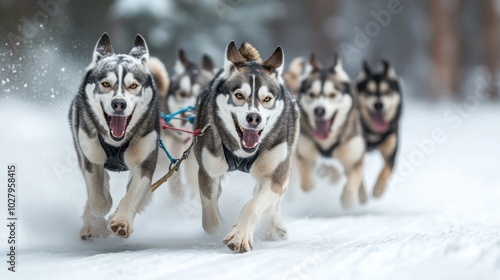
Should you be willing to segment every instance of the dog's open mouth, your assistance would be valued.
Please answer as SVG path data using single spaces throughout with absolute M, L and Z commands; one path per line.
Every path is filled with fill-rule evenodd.
M 244 151 L 248 153 L 252 153 L 253 152 L 257 149 L 261 135 L 263 130 L 252 129 L 250 128 L 245 128 L 241 125 L 239 123 L 236 118 L 237 117 L 233 115 L 233 119 L 235 126 L 235 128 L 240 138 L 240 143 L 243 150 Z
M 384 113 L 380 112 L 376 112 L 372 114 L 372 125 L 376 132 L 382 133 L 387 131 L 389 126 L 387 121 L 385 119 Z
M 127 127 L 130 122 L 132 115 L 128 116 L 114 115 L 109 115 L 104 112 L 104 115 L 110 130 L 110 136 L 113 140 L 118 141 L 122 141 L 125 136 L 126 129 Z
M 323 140 L 327 139 L 330 135 L 331 131 L 331 127 L 334 121 L 337 112 L 335 112 L 332 117 L 331 119 L 315 119 L 315 124 L 314 137 L 318 140 Z

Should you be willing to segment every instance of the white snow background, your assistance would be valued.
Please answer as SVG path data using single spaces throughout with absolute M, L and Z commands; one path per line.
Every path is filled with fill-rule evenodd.
M 86 242 L 80 240 L 81 215 L 86 197 L 84 181 L 76 162 L 67 116 L 72 91 L 56 106 L 42 106 L 17 100 L 14 93 L 0 99 L 0 211 L 2 224 L 7 224 L 7 165 L 13 163 L 17 166 L 17 273 L 7 272 L 7 227 L 0 226 L 0 279 L 247 279 L 500 279 L 500 185 L 498 180 L 500 169 L 500 111 L 497 104 L 492 105 L 474 98 L 464 102 L 432 104 L 406 99 L 402 121 L 401 143 L 396 172 L 400 182 L 392 180 L 384 197 L 378 200 L 371 199 L 366 206 L 358 206 L 351 210 L 342 210 L 339 205 L 340 185 L 321 179 L 311 193 L 302 193 L 295 172 L 282 206 L 284 221 L 290 237 L 286 241 L 272 242 L 263 240 L 263 230 L 259 228 L 255 234 L 254 251 L 243 254 L 233 254 L 221 241 L 235 221 L 242 206 L 250 199 L 254 183 L 248 174 L 232 173 L 224 182 L 219 206 L 226 225 L 220 236 L 209 236 L 202 231 L 199 200 L 183 203 L 174 203 L 165 185 L 158 190 L 145 212 L 136 216 L 133 235 L 124 241 L 112 235 L 106 239 Z M 366 158 L 365 184 L 371 189 L 383 161 L 376 152 Z M 127 174 L 111 173 L 111 187 L 115 207 L 124 194 Z M 417 145 L 418 141 L 431 138 L 435 129 L 440 129 L 446 138 L 442 144 L 434 142 L 435 148 L 425 152 Z M 444 114 L 455 117 L 453 122 L 445 119 Z

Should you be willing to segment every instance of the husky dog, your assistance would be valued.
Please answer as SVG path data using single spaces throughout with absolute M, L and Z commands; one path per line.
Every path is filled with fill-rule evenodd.
M 195 104 L 197 97 L 215 75 L 216 70 L 210 57 L 205 54 L 202 58 L 202 62 L 201 67 L 189 60 L 183 49 L 180 48 L 177 60 L 174 67 L 175 73 L 171 79 L 169 89 L 160 105 L 164 113 L 169 114 Z M 171 191 L 177 199 L 183 199 L 188 192 L 193 199 L 197 193 L 197 171 L 198 167 L 194 155 L 191 155 L 180 168 L 179 172 L 175 172 L 168 182 Z M 161 134 L 162 139 L 167 148 L 175 158 L 181 157 L 183 152 L 191 145 L 192 135 L 186 133 L 170 130 L 164 130 Z M 181 119 L 173 119 L 168 125 L 187 130 L 193 130 L 193 125 L 187 120 L 194 112 L 187 112 L 177 116 Z M 161 170 L 167 170 L 170 163 L 164 155 L 160 153 L 157 166 Z
M 148 50 L 145 40 L 139 34 L 135 39 L 133 47 L 129 54 L 114 54 L 108 34 L 104 33 L 95 46 L 92 61 L 88 68 L 78 93 L 71 106 L 69 117 L 72 133 L 80 167 L 86 182 L 88 198 L 84 208 L 81 238 L 85 240 L 101 236 L 106 237 L 110 230 L 120 237 L 129 237 L 133 230 L 133 221 L 137 212 L 143 209 L 150 196 L 151 181 L 155 168 L 157 158 L 159 131 L 157 95 L 153 79 L 148 70 Z M 104 218 L 112 206 L 112 200 L 109 190 L 109 176 L 106 170 L 122 172 L 130 169 L 130 176 L 126 194 L 119 204 L 115 212 L 111 214 L 107 223 Z
M 189 60 L 184 50 L 180 49 L 178 53 L 178 57 L 174 67 L 175 74 L 173 75 L 166 99 L 164 112 L 168 114 L 186 107 L 195 105 L 196 98 L 213 78 L 217 71 L 211 58 L 207 55 L 203 55 L 201 67 Z
M 287 235 L 286 228 L 281 224 L 280 199 L 287 188 L 290 176 L 290 162 L 295 149 L 299 128 L 299 108 L 284 87 L 281 77 L 284 58 L 282 48 L 278 47 L 266 61 L 262 62 L 256 49 L 247 43 L 239 51 L 233 41 L 226 47 L 224 67 L 199 97 L 195 127 L 200 128 L 210 125 L 195 147 L 195 153 L 199 166 L 198 178 L 202 205 L 202 226 L 207 233 L 215 233 L 220 229 L 221 221 L 218 211 L 218 198 L 221 192 L 221 177 L 228 172 L 236 170 L 250 173 L 257 181 L 258 189 L 254 197 L 243 207 L 237 222 L 223 241 L 232 251 L 242 253 L 253 249 L 253 235 L 255 227 L 263 214 L 271 213 L 271 223 L 266 237 L 273 239 L 285 239 Z
M 363 65 L 363 69 L 357 81 L 357 87 L 360 99 L 360 108 L 362 124 L 365 136 L 367 140 L 367 147 L 368 151 L 378 149 L 381 153 L 384 159 L 384 166 L 378 178 L 375 186 L 373 192 L 374 197 L 380 197 L 386 188 L 389 177 L 393 169 L 398 145 L 398 131 L 402 97 L 398 78 L 394 70 L 386 60 L 382 61 L 383 68 L 382 72 L 375 73 L 370 68 L 366 60 Z
M 362 181 L 363 159 L 365 148 L 357 105 L 357 98 L 354 87 L 344 70 L 340 59 L 336 56 L 332 66 L 324 69 L 313 53 L 301 79 L 298 95 L 301 111 L 299 144 L 297 150 L 297 159 L 301 176 L 301 186 L 304 191 L 308 191 L 312 189 L 315 183 L 312 174 L 313 168 L 319 156 L 338 159 L 342 165 L 347 176 L 347 181 L 341 197 L 341 203 L 344 208 L 351 208 L 355 203 L 359 193 L 359 201 L 363 203 L 367 200 Z

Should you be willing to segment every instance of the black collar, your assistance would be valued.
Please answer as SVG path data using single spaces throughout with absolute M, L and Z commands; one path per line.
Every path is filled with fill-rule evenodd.
M 252 166 L 259 154 L 259 150 L 253 155 L 249 157 L 243 158 L 237 156 L 232 152 L 224 145 L 222 145 L 223 147 L 224 155 L 229 168 L 228 170 L 229 172 L 237 170 L 247 173 L 249 173 Z
M 113 146 L 105 142 L 104 139 L 100 133 L 98 133 L 98 138 L 101 145 L 106 154 L 107 159 L 104 165 L 104 168 L 110 171 L 117 172 L 127 171 L 129 170 L 124 161 L 124 151 L 128 148 L 130 141 L 125 142 L 124 144 L 118 147 Z

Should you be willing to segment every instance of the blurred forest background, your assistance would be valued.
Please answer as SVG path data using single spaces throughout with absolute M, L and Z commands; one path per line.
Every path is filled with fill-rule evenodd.
M 51 104 L 60 97 L 71 98 L 76 92 L 84 70 L 90 61 L 94 44 L 103 32 L 109 32 L 115 51 L 129 53 L 135 34 L 140 33 L 147 39 L 151 54 L 163 60 L 172 74 L 178 48 L 183 47 L 193 61 L 199 61 L 203 53 L 210 54 L 218 67 L 222 65 L 224 48 L 231 39 L 237 42 L 249 41 L 259 48 L 263 57 L 267 57 L 277 45 L 283 45 L 287 64 L 297 56 L 307 57 L 314 51 L 325 65 L 332 63 L 334 53 L 340 53 L 350 78 L 356 78 L 365 58 L 375 68 L 383 57 L 390 61 L 404 81 L 405 95 L 410 98 L 437 100 L 463 99 L 481 89 L 491 101 L 498 97 L 498 89 L 500 22 L 500 1 L 490 0 L 473 1 L 457 0 L 383 0 L 379 1 L 313 0 L 126 0 L 100 1 L 52 0 L 30 1 L 26 0 L 0 0 L 0 34 L 3 42 L 0 48 L 0 95 Z

